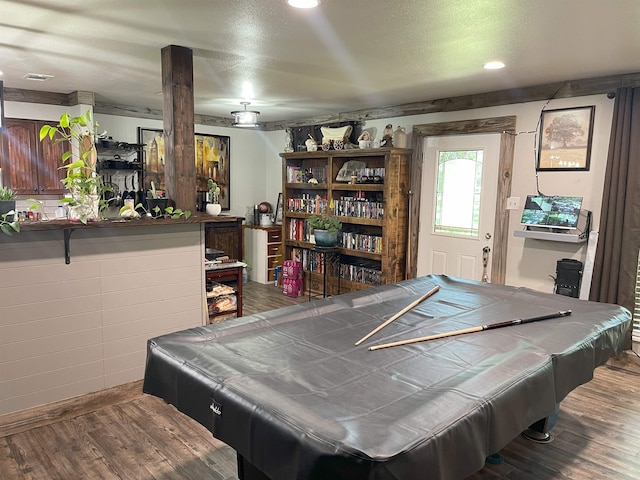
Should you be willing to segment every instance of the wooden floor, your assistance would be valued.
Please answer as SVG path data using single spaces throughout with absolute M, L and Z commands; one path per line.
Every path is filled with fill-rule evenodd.
M 0 429 L 0 479 L 58 479 L 65 480 L 88 479 L 223 480 L 237 479 L 235 451 L 213 438 L 208 431 L 157 398 L 140 393 L 140 383 L 130 385 L 111 396 L 109 401 L 93 403 L 90 395 L 83 403 L 72 408 L 67 404 L 54 411 L 34 411 L 34 417 Z M 552 431 L 553 442 L 541 445 L 518 436 L 501 451 L 503 462 L 497 465 L 487 464 L 484 469 L 468 478 L 472 480 L 505 479 L 517 480 L 566 479 L 595 479 L 630 480 L 640 478 L 640 359 L 634 355 L 626 353 L 595 371 L 595 379 L 573 391 L 562 403 L 558 421 Z M 305 301 L 305 298 L 291 299 L 283 296 L 277 288 L 250 282 L 245 285 L 245 313 L 249 314 Z M 464 452 L 460 452 L 460 461 L 464 462 Z

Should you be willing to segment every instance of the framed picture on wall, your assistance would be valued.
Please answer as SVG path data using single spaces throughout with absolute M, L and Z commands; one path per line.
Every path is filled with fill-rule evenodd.
M 282 192 L 280 192 L 278 196 L 278 198 L 275 211 L 275 215 L 274 220 L 276 224 L 281 224 L 282 222 L 283 209 L 282 196 Z
M 585 171 L 589 170 L 595 106 L 542 111 L 541 117 L 537 169 L 539 171 L 569 171 L 580 170 Z
M 165 190 L 166 186 L 165 184 L 164 167 L 165 163 L 164 152 L 164 139 L 163 130 L 151 129 L 147 129 L 139 127 L 138 132 L 138 142 L 143 145 L 142 150 L 143 186 L 144 192 L 148 192 L 151 188 L 152 181 L 157 190 Z
M 223 210 L 230 210 L 230 137 L 210 134 L 195 134 L 195 190 L 201 194 L 207 191 L 207 183 L 209 178 L 213 179 L 220 188 L 220 203 Z M 150 190 L 152 181 L 157 189 L 166 190 L 165 177 L 165 154 L 163 130 L 140 128 L 138 130 L 139 143 L 144 144 L 142 158 L 143 172 L 144 178 L 143 183 L 145 191 Z
M 222 210 L 230 210 L 230 137 L 217 135 L 205 134 L 195 134 L 196 187 L 198 191 L 203 192 L 207 191 L 207 183 L 210 178 L 214 180 L 220 188 L 220 198 L 219 200 Z

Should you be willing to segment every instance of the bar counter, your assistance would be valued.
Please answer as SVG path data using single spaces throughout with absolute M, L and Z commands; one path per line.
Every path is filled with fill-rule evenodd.
M 207 315 L 204 272 L 205 238 L 215 239 L 217 232 L 241 231 L 241 219 L 232 216 L 196 214 L 187 219 L 139 219 L 92 222 L 86 224 L 57 220 L 20 223 L 21 231 L 11 236 L 0 234 L 0 415 L 65 399 L 142 379 L 143 375 L 147 340 L 158 335 L 205 324 Z

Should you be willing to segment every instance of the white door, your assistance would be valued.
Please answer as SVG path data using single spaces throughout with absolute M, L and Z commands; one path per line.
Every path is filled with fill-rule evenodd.
M 418 258 L 417 275 L 442 274 L 479 281 L 490 281 L 490 272 L 497 190 L 500 137 L 499 133 L 482 135 L 461 135 L 426 138 L 424 147 L 423 174 L 421 187 L 420 228 L 418 243 Z

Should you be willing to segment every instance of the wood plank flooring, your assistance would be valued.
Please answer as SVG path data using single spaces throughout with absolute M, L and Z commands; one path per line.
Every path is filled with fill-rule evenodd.
M 212 437 L 208 431 L 158 398 L 141 394 L 138 389 L 128 388 L 127 398 L 112 394 L 102 406 L 91 400 L 92 410 L 85 406 L 76 408 L 60 407 L 57 420 L 53 414 L 36 413 L 41 418 L 31 429 L 23 419 L 21 430 L 0 429 L 0 479 L 59 480 L 81 479 L 218 480 L 237 480 L 235 451 Z M 559 418 L 552 432 L 553 442 L 540 445 L 518 436 L 500 452 L 505 460 L 499 465 L 487 464 L 481 471 L 471 476 L 469 480 L 613 479 L 620 480 L 639 478 L 640 466 L 640 357 L 626 353 L 597 369 L 592 381 L 576 389 L 562 402 Z M 306 301 L 304 297 L 293 299 L 283 296 L 276 287 L 249 282 L 245 286 L 245 313 L 250 314 Z M 464 461 L 464 452 L 460 452 L 460 461 Z

